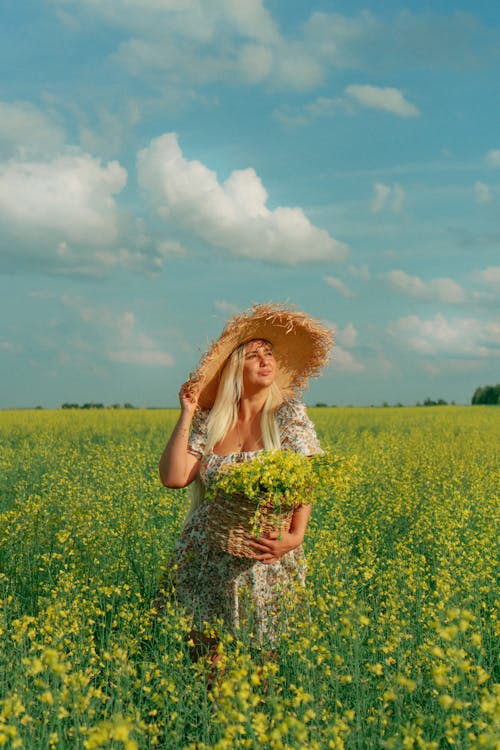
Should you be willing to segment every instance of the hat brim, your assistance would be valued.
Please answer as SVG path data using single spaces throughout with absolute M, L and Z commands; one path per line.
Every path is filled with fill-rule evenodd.
M 276 304 L 254 305 L 245 312 L 230 319 L 218 339 L 211 343 L 196 369 L 191 373 L 185 387 L 193 395 L 199 393 L 198 403 L 201 408 L 211 408 L 215 400 L 223 367 L 231 353 L 242 343 L 255 339 L 266 339 L 272 344 L 277 364 L 276 382 L 284 397 L 294 397 L 306 388 L 310 377 L 317 377 L 329 361 L 334 340 L 332 330 L 325 327 L 320 321 L 301 312 Z

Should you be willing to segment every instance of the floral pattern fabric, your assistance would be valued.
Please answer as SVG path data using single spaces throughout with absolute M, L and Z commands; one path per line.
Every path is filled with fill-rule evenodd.
M 206 624 L 221 618 L 230 629 L 235 630 L 242 626 L 260 642 L 275 642 L 281 628 L 286 622 L 285 602 L 291 600 L 291 592 L 305 585 L 306 563 L 302 546 L 297 547 L 272 564 L 266 565 L 256 560 L 232 556 L 213 547 L 207 535 L 207 515 L 210 501 L 204 499 L 188 520 L 175 546 L 173 576 L 177 598 L 192 616 L 194 629 L 202 630 Z M 294 399 L 283 402 L 275 414 L 279 429 L 282 449 L 312 455 L 321 451 L 313 424 L 308 417 L 303 403 Z M 212 452 L 205 453 L 207 411 L 199 411 L 195 416 L 187 450 L 200 458 L 200 479 L 206 488 L 213 483 L 221 466 L 251 460 L 258 451 L 234 452 L 222 457 Z

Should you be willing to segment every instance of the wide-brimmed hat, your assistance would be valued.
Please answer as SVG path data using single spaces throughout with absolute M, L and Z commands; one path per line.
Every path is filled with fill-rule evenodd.
M 193 394 L 199 393 L 198 403 L 201 408 L 211 408 L 215 400 L 222 370 L 228 358 L 239 345 L 253 339 L 266 339 L 272 344 L 277 364 L 276 382 L 284 397 L 294 397 L 307 387 L 308 379 L 319 375 L 323 367 L 328 363 L 334 341 L 332 330 L 328 329 L 318 320 L 284 305 L 272 304 L 257 304 L 248 310 L 231 318 L 227 323 L 218 339 L 212 342 L 202 357 L 198 366 L 190 375 L 185 387 L 187 391 Z

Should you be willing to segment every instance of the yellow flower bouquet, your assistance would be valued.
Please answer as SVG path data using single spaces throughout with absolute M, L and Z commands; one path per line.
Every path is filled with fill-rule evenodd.
M 325 478 L 331 474 L 332 458 L 326 454 L 318 454 L 311 457 L 289 451 L 272 450 L 259 452 L 252 460 L 220 467 L 216 482 L 207 491 L 210 502 L 208 523 L 209 537 L 218 548 L 238 557 L 252 557 L 256 551 L 247 545 L 250 536 L 260 536 L 275 530 L 280 534 L 288 531 L 294 511 L 298 505 L 312 503 L 316 494 L 324 488 Z

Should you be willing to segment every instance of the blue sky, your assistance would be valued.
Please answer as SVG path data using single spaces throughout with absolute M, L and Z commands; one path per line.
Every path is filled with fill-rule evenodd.
M 288 302 L 334 327 L 337 341 L 332 364 L 305 396 L 308 403 L 350 404 L 415 403 L 429 397 L 468 403 L 476 386 L 500 381 L 500 6 L 489 2 L 388 2 L 265 0 L 29 0 L 3 4 L 0 43 L 3 73 L 0 89 L 0 407 L 57 406 L 66 401 L 175 406 L 178 389 L 227 318 L 257 302 Z

